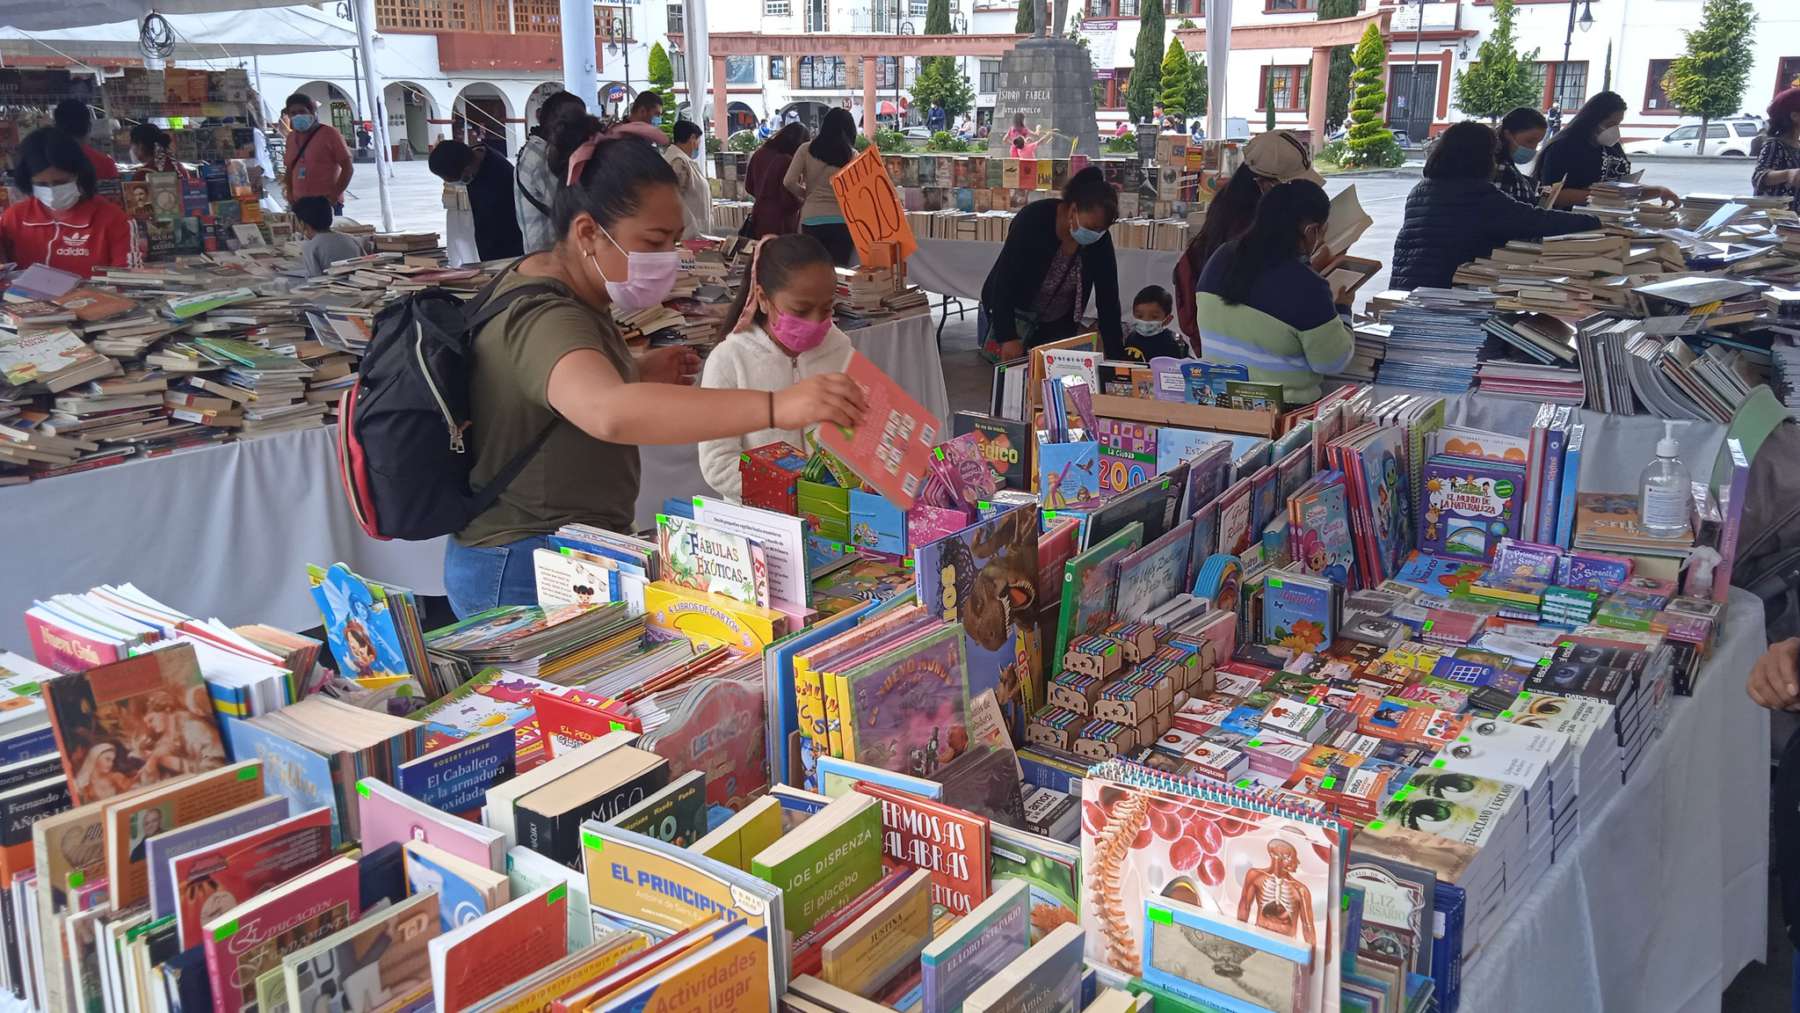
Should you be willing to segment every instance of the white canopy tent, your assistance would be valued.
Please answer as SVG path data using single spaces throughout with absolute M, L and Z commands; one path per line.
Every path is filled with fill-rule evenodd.
M 376 177 L 384 231 L 393 231 L 388 185 L 390 178 L 384 113 L 379 105 L 382 88 L 372 54 L 373 0 L 359 0 L 355 31 L 312 8 L 262 0 L 155 0 L 65 0 L 60 5 L 39 0 L 0 0 L 0 53 L 0 63 L 9 55 L 47 53 L 73 60 L 144 56 L 139 44 L 140 24 L 145 14 L 156 13 L 168 22 L 175 47 L 166 59 L 204 61 L 342 49 L 360 49 L 364 71 L 366 114 L 376 130 Z

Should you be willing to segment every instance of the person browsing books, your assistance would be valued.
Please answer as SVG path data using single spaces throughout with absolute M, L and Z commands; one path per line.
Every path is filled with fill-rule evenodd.
M 1005 360 L 1018 359 L 1029 348 L 1086 332 L 1082 313 L 1092 297 L 1107 359 L 1124 356 L 1116 258 L 1109 230 L 1119 213 L 1117 194 L 1097 166 L 1090 166 L 1071 176 L 1059 197 L 1034 201 L 1017 213 L 1000 252 L 983 285 L 978 329 L 983 331 L 983 351 Z
M 585 114 L 585 104 L 579 96 L 564 90 L 547 97 L 537 111 L 536 124 L 516 157 L 514 208 L 522 236 L 524 252 L 538 252 L 551 249 L 556 239 L 551 216 L 551 200 L 561 184 L 549 167 L 548 126 L 564 106 L 578 106 Z
M 803 201 L 786 187 L 784 181 L 787 170 L 798 150 L 811 139 L 805 124 L 790 122 L 781 127 L 751 155 L 746 168 L 746 189 L 753 202 L 748 228 L 754 238 L 798 233 L 799 217 Z
M 1498 141 L 1489 126 L 1465 120 L 1448 128 L 1436 141 L 1423 169 L 1423 178 L 1409 193 L 1402 224 L 1396 238 L 1391 285 L 1395 289 L 1448 288 L 1458 267 L 1514 240 L 1531 240 L 1600 228 L 1599 219 L 1587 214 L 1543 209 L 1514 200 L 1494 185 Z
M 1800 213 L 1800 87 L 1787 89 L 1777 94 L 1768 108 L 1767 138 L 1758 156 L 1757 165 L 1751 177 L 1756 196 L 1779 196 L 1789 198 L 1789 208 Z
M 306 238 L 302 245 L 302 263 L 309 277 L 319 277 L 324 275 L 328 266 L 336 262 L 362 256 L 365 252 L 360 242 L 352 237 L 332 231 L 333 215 L 329 201 L 322 197 L 313 196 L 296 199 L 291 210 Z
M 1132 306 L 1132 331 L 1124 337 L 1126 357 L 1134 361 L 1145 362 L 1158 357 L 1185 358 L 1190 355 L 1187 345 L 1173 328 L 1173 299 L 1168 291 L 1157 285 L 1149 285 L 1140 290 L 1134 298 Z
M 184 180 L 190 178 L 191 174 L 171 153 L 172 137 L 155 124 L 144 122 L 133 126 L 129 132 L 131 156 L 138 166 L 131 174 L 132 181 L 144 181 L 153 173 L 173 173 Z
M 85 101 L 78 99 L 68 99 L 58 103 L 53 112 L 53 121 L 55 125 L 76 140 L 94 167 L 97 180 L 119 179 L 120 172 L 113 158 L 97 149 L 87 142 L 93 123 L 91 109 Z
M 513 168 L 500 151 L 484 144 L 473 147 L 455 140 L 444 140 L 431 150 L 428 160 L 429 170 L 447 183 L 464 185 L 467 189 L 478 255 L 483 262 L 520 256 L 523 252 L 523 242 L 515 210 L 511 202 L 515 189 Z
M 1211 257 L 1224 242 L 1241 237 L 1248 230 L 1261 196 L 1275 185 L 1297 179 L 1305 179 L 1323 186 L 1324 180 L 1313 168 L 1309 148 L 1289 130 L 1262 132 L 1245 145 L 1243 162 L 1231 175 L 1226 184 L 1208 206 L 1200 231 L 1177 262 L 1173 274 L 1176 319 L 1182 334 L 1196 340 L 1195 295 L 1198 278 Z
M 849 266 L 856 260 L 855 245 L 830 180 L 854 157 L 855 123 L 849 109 L 833 108 L 827 112 L 814 139 L 798 149 L 784 175 L 783 183 L 792 194 L 802 200 L 800 212 L 801 231 L 818 239 L 830 250 L 836 266 Z
M 1538 158 L 1537 182 L 1542 186 L 1563 185 L 1553 206 L 1566 209 L 1585 202 L 1591 187 L 1597 182 L 1625 180 L 1632 172 L 1630 159 L 1622 149 L 1620 127 L 1627 109 L 1627 102 L 1615 92 L 1602 91 L 1587 100 L 1573 118 L 1545 144 Z M 1648 188 L 1651 194 L 1671 204 L 1679 204 L 1678 196 L 1666 188 L 1654 186 Z
M 291 129 L 286 141 L 282 187 L 284 196 L 290 203 L 304 196 L 323 196 L 330 200 L 336 213 L 342 213 L 345 192 L 354 174 L 354 165 L 343 136 L 335 127 L 325 126 L 318 120 L 315 100 L 303 93 L 295 93 L 287 98 L 283 111 Z
M 1537 181 L 1526 171 L 1537 157 L 1538 149 L 1547 131 L 1547 121 L 1535 108 L 1519 107 L 1510 111 L 1502 118 L 1497 131 L 1499 146 L 1495 183 L 1504 193 L 1521 203 L 1537 206 L 1539 198 Z
M 1346 367 L 1355 349 L 1353 334 L 1337 306 L 1329 283 L 1308 264 L 1322 242 L 1331 204 L 1320 186 L 1304 179 L 1276 185 L 1262 197 L 1250 228 L 1242 238 L 1224 243 L 1208 262 L 1198 281 L 1196 309 L 1198 327 L 1207 360 L 1244 365 L 1251 381 L 1281 385 L 1287 406 L 1310 403 L 1322 396 L 1322 378 Z
M 843 372 L 853 351 L 849 338 L 833 324 L 837 277 L 830 253 L 814 236 L 778 236 L 760 242 L 754 254 L 749 277 L 726 319 L 733 322 L 727 335 L 708 357 L 700 380 L 704 388 L 777 391 L 814 375 Z M 710 488 L 735 501 L 741 497 L 740 453 L 778 440 L 805 450 L 803 429 L 770 427 L 744 435 L 704 441 L 699 446 L 700 468 Z
M 681 118 L 674 123 L 672 143 L 662 151 L 676 174 L 684 208 L 685 225 L 683 239 L 699 239 L 710 231 L 710 208 L 712 199 L 708 182 L 695 161 L 703 142 L 703 132 L 699 124 Z
M 533 552 L 565 523 L 583 523 L 630 531 L 639 491 L 638 444 L 684 445 L 766 429 L 800 429 L 822 421 L 853 427 L 861 418 L 865 400 L 856 384 L 839 372 L 814 376 L 779 391 L 702 389 L 690 385 L 699 358 L 687 347 L 661 348 L 634 356 L 612 316 L 614 307 L 628 314 L 662 303 L 677 280 L 683 214 L 673 173 L 654 145 L 626 133 L 604 132 L 599 121 L 570 106 L 554 121 L 549 141 L 566 175 L 552 205 L 558 241 L 551 250 L 526 256 L 495 280 L 493 294 L 528 285 L 545 289 L 511 303 L 476 334 L 469 388 L 474 486 L 484 486 L 518 453 L 535 448 L 528 462 L 490 507 L 447 542 L 444 577 L 451 605 L 460 617 L 501 605 L 536 603 Z
M 26 198 L 9 205 L 0 217 L 0 261 L 13 261 L 21 269 L 38 263 L 89 278 L 97 266 L 125 267 L 132 248 L 130 223 L 121 207 L 96 196 L 95 170 L 74 138 L 51 126 L 30 133 L 14 152 L 13 187 Z

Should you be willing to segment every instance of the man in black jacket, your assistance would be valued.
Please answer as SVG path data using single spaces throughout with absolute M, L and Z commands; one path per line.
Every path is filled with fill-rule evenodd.
M 1028 348 L 1087 332 L 1081 316 L 1092 295 L 1107 358 L 1124 358 L 1122 319 L 1115 252 L 1108 231 L 1118 216 L 1118 195 L 1097 167 L 1089 167 L 1071 177 L 1060 197 L 1036 200 L 1016 214 L 1002 249 L 982 288 L 982 319 L 985 324 L 983 351 L 1004 361 L 1021 357 Z
M 1403 222 L 1396 238 L 1391 284 L 1395 289 L 1449 288 L 1457 268 L 1513 240 L 1530 240 L 1599 228 L 1601 222 L 1592 215 L 1540 209 L 1511 199 L 1495 185 L 1497 138 L 1489 126 L 1466 120 L 1449 128 L 1436 142 L 1423 171 L 1424 178 L 1409 194 Z

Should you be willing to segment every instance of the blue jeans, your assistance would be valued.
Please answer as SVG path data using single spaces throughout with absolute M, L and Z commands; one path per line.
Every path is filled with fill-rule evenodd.
M 533 553 L 535 549 L 553 547 L 549 536 L 533 536 L 500 546 L 484 547 L 464 546 L 453 538 L 447 539 L 444 566 L 444 582 L 451 607 L 460 619 L 504 605 L 537 605 Z

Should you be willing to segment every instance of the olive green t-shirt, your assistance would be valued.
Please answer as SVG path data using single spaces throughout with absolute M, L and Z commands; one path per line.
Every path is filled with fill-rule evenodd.
M 608 314 L 591 310 L 556 280 L 508 272 L 499 280 L 496 296 L 522 283 L 547 284 L 561 294 L 526 296 L 486 324 L 476 338 L 470 382 L 471 415 L 470 440 L 476 456 L 471 485 L 479 489 L 557 417 L 548 401 L 548 381 L 554 366 L 569 352 L 592 348 L 603 353 L 628 383 L 636 378 L 635 363 L 619 329 Z M 572 424 L 561 422 L 493 505 L 455 537 L 466 546 L 498 546 L 530 536 L 552 534 L 565 523 L 584 523 L 618 531 L 629 531 L 634 518 L 640 471 L 637 447 L 598 441 Z

